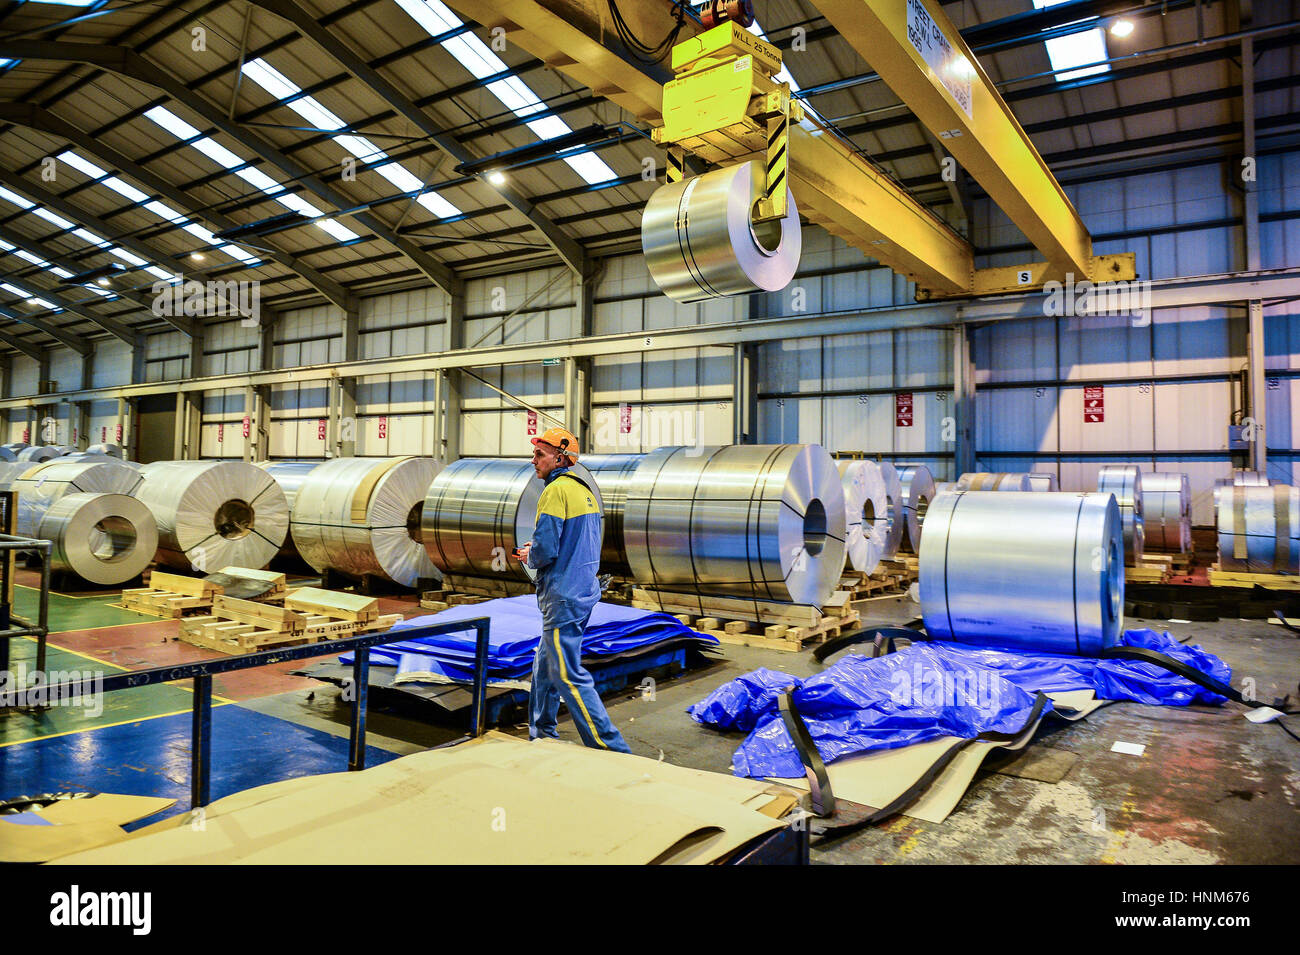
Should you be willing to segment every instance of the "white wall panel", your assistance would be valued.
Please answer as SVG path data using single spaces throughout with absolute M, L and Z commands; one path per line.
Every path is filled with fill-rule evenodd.
M 82 387 L 83 362 L 82 357 L 69 349 L 59 348 L 50 350 L 49 369 L 49 378 L 57 382 L 55 391 L 74 390 Z
M 96 343 L 92 367 L 92 387 L 109 387 L 130 382 L 132 369 L 132 349 L 128 344 L 116 338 L 107 338 Z

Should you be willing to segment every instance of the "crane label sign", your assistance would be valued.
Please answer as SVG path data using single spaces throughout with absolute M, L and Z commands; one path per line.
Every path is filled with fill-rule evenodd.
M 1104 422 L 1104 386 L 1084 386 L 1084 423 L 1091 423 Z
M 926 9 L 922 0 L 907 0 L 907 35 L 910 42 L 930 69 L 933 75 L 968 117 L 973 119 L 972 110 L 971 80 L 974 70 L 962 51 L 954 48 L 951 42 Z

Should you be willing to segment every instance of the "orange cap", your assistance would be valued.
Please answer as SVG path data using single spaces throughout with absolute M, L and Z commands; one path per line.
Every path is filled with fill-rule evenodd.
M 577 439 L 570 431 L 557 427 L 547 429 L 541 436 L 530 439 L 533 445 L 544 443 L 557 449 L 572 461 L 576 463 L 580 453 Z

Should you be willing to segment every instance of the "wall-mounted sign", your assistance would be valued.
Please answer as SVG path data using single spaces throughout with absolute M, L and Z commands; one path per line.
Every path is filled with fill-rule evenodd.
M 907 392 L 905 393 L 896 393 L 895 397 L 896 411 L 896 427 L 913 427 L 913 393 Z
M 538 416 L 536 411 L 530 410 L 527 413 L 527 436 L 536 436 L 538 432 L 537 428 L 538 424 Z
M 1091 423 L 1104 422 L 1104 386 L 1084 386 L 1084 423 Z

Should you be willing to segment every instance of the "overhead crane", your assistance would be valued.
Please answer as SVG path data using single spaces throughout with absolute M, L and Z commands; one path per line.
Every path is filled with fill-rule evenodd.
M 705 17 L 709 30 L 687 18 L 673 51 L 672 68 L 628 55 L 608 22 L 607 0 L 447 0 L 450 6 L 489 29 L 503 28 L 509 41 L 619 106 L 655 130 L 655 139 L 669 149 L 669 181 L 683 174 L 685 152 L 714 167 L 756 160 L 770 170 L 770 159 L 784 144 L 791 190 L 800 215 L 916 283 L 920 300 L 1040 289 L 1048 281 L 1111 282 L 1136 279 L 1134 255 L 1093 255 L 1089 233 L 1058 183 L 958 33 L 933 0 L 816 0 L 820 10 L 1045 256 L 1045 261 L 976 270 L 972 245 L 812 114 L 797 123 L 798 106 L 773 78 L 780 63 L 779 50 L 742 30 L 733 17 Z M 659 36 L 672 24 L 671 6 L 663 0 L 618 0 L 620 17 L 642 36 Z M 753 215 L 757 227 L 778 217 L 785 189 L 773 190 L 771 172 Z M 702 90 L 716 93 L 706 107 L 696 108 Z M 785 144 L 775 142 L 771 133 L 781 127 Z

